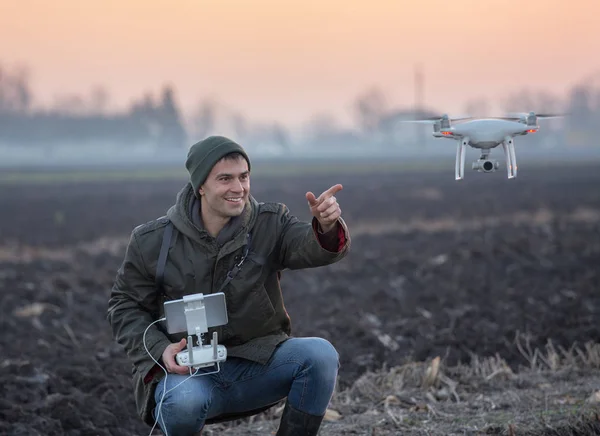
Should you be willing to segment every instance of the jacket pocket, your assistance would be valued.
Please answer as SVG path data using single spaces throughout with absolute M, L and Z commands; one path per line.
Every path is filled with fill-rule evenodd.
M 265 267 L 260 261 L 260 259 L 248 258 L 243 265 L 238 275 L 232 279 L 228 286 L 223 291 L 227 297 L 228 309 L 234 312 L 241 310 L 249 304 L 261 307 L 268 312 L 268 308 L 273 306 L 265 303 L 270 302 L 264 286 L 265 283 L 264 274 Z
M 265 287 L 265 266 L 261 259 L 249 257 L 244 264 L 238 276 L 231 281 L 224 291 L 226 297 L 229 322 L 224 328 L 224 334 L 235 342 L 241 343 L 268 332 L 263 331 L 269 320 L 275 315 L 276 311 Z
M 265 284 L 261 284 L 257 286 L 253 292 L 255 298 L 259 307 L 260 305 L 260 311 L 263 316 L 263 321 L 270 319 L 275 313 L 275 309 L 264 285 Z
M 250 340 L 267 334 L 271 332 L 270 321 L 276 312 L 263 284 L 257 286 L 252 290 L 247 299 L 233 310 L 228 309 L 228 323 L 223 328 L 224 341 L 228 341 L 232 345 L 237 345 L 242 344 Z

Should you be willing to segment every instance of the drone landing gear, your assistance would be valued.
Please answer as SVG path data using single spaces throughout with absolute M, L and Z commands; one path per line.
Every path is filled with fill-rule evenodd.
M 462 180 L 464 177 L 464 170 L 466 151 L 467 146 L 469 142 L 469 138 L 463 138 L 457 142 L 457 146 L 455 166 L 455 180 Z
M 504 152 L 506 159 L 507 175 L 508 179 L 516 178 L 517 174 L 517 167 L 515 149 L 514 142 L 512 137 L 506 137 L 502 144 Z

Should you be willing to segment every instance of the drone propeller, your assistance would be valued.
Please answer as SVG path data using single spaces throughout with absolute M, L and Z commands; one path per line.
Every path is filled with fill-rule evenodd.
M 446 120 L 451 122 L 471 119 L 473 118 L 469 116 L 465 116 L 449 118 L 447 114 L 441 116 L 437 116 L 427 117 L 422 119 L 410 120 L 403 120 L 403 122 L 417 123 L 430 124 L 434 124 L 438 122 Z
M 510 119 L 510 120 L 526 118 L 532 116 L 538 119 L 553 118 L 560 118 L 566 116 L 566 114 L 550 113 L 536 113 L 532 111 L 530 112 L 524 112 L 510 113 L 505 117 L 497 117 L 503 119 Z
M 441 120 L 439 119 L 430 119 L 432 120 L 426 119 L 421 119 L 417 120 L 403 120 L 400 122 L 410 123 L 429 124 L 434 124 L 439 121 Z
M 557 114 L 547 113 L 544 113 L 540 114 L 536 114 L 536 117 L 541 119 L 548 118 L 561 118 L 567 116 L 567 114 Z

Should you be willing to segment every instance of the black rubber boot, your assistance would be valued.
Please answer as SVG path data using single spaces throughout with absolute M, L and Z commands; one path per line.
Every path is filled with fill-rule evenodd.
M 317 416 L 308 414 L 294 408 L 286 401 L 280 423 L 280 426 L 276 436 L 315 436 L 317 435 L 324 416 Z

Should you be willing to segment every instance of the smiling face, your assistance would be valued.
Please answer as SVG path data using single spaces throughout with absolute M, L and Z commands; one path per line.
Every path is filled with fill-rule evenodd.
M 199 189 L 201 200 L 202 216 L 205 221 L 226 220 L 232 217 L 238 216 L 243 212 L 245 204 L 249 196 L 250 186 L 250 175 L 247 162 L 241 154 L 232 154 L 225 157 L 215 164 L 204 183 Z

